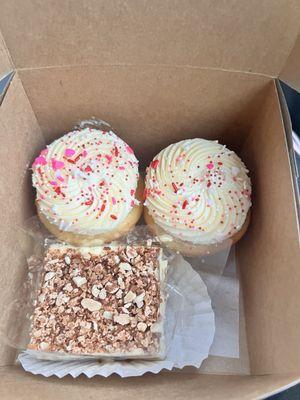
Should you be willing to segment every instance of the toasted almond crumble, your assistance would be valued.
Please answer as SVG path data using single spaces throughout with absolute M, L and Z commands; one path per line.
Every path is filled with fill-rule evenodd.
M 139 354 L 155 354 L 159 352 L 160 346 L 161 331 L 156 328 L 163 318 L 160 314 L 160 304 L 164 301 L 161 284 L 159 280 L 159 261 L 161 253 L 161 249 L 157 247 L 137 246 L 111 246 L 102 247 L 100 252 L 82 253 L 80 248 L 64 246 L 52 246 L 46 251 L 43 268 L 43 277 L 34 312 L 31 318 L 30 344 L 27 348 L 51 352 L 61 352 L 71 354 L 121 354 L 128 355 L 135 352 Z

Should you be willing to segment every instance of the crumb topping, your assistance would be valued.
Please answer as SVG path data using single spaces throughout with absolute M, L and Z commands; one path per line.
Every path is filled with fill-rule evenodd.
M 42 284 L 37 298 L 34 312 L 31 318 L 31 328 L 29 348 L 53 352 L 64 352 L 72 354 L 110 354 L 114 353 L 129 354 L 133 352 L 138 354 L 155 353 L 159 351 L 161 332 L 158 328 L 162 318 L 160 307 L 163 301 L 162 289 L 159 274 L 159 260 L 161 253 L 161 249 L 157 247 L 135 246 L 124 246 L 112 247 L 102 247 L 100 252 L 82 252 L 78 249 L 71 247 L 51 247 L 47 250 L 44 261 Z

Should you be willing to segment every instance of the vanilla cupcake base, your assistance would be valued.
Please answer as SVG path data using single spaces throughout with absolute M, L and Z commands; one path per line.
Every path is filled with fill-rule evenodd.
M 129 213 L 123 222 L 118 225 L 116 229 L 104 233 L 92 235 L 87 235 L 60 230 L 57 225 L 51 223 L 41 211 L 38 204 L 36 202 L 37 209 L 37 213 L 40 220 L 47 229 L 50 232 L 60 240 L 77 246 L 89 246 L 100 245 L 111 242 L 118 239 L 123 236 L 132 229 L 139 220 L 143 212 L 143 208 L 142 201 L 144 186 L 143 180 L 140 177 L 138 184 L 136 192 L 136 199 L 140 201 L 140 205 L 135 205 Z
M 250 212 L 249 210 L 245 221 L 241 229 L 232 236 L 222 242 L 216 244 L 206 245 L 202 245 L 190 243 L 173 237 L 157 224 L 156 224 L 146 208 L 144 210 L 144 217 L 145 221 L 152 232 L 156 236 L 157 236 L 166 247 L 174 251 L 186 256 L 205 256 L 215 254 L 219 252 L 228 248 L 240 240 L 245 233 L 249 225 L 250 221 Z

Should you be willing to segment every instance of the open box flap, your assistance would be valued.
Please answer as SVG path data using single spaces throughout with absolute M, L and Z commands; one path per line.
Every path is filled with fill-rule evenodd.
M 16 73 L 0 108 L 2 124 L 2 169 L 3 227 L 0 256 L 2 268 L 0 283 L 0 304 L 4 309 L 14 295 L 12 288 L 24 263 L 20 254 L 14 250 L 12 259 L 9 252 L 16 244 L 14 228 L 33 212 L 33 197 L 30 181 L 23 179 L 24 167 L 43 146 L 39 125 L 48 143 L 70 128 L 73 122 L 87 115 L 102 115 L 104 120 L 112 121 L 117 132 L 135 148 L 139 159 L 148 164 L 158 149 L 185 137 L 195 137 L 204 131 L 207 138 L 219 140 L 238 150 L 251 172 L 255 190 L 252 222 L 246 238 L 238 246 L 237 253 L 245 288 L 246 324 L 250 348 L 251 371 L 255 374 L 298 372 L 300 367 L 299 326 L 297 320 L 299 304 L 299 254 L 298 235 L 293 192 L 284 133 L 274 80 L 264 76 L 229 72 L 188 68 L 176 68 L 135 66 L 47 68 L 31 71 L 23 70 Z M 5 348 L 0 353 L 0 363 L 8 363 L 11 359 Z M 15 161 L 10 155 L 15 153 L 16 143 L 20 154 Z M 162 95 L 157 96 L 157 84 L 163 87 Z M 12 199 L 7 203 L 7 192 L 12 193 Z M 287 280 L 287 268 L 292 273 Z M 15 188 L 19 188 L 19 192 L 14 197 Z
M 17 239 L 17 234 L 25 219 L 34 214 L 32 193 L 28 189 L 31 185 L 30 171 L 27 167 L 31 164 L 33 155 L 31 149 L 36 153 L 43 147 L 45 143 L 36 119 L 18 76 L 15 74 L 7 90 L 0 108 L 0 191 L 1 205 L 0 218 L 1 222 L 0 229 L 0 263 L 1 267 L 0 282 L 0 302 L 2 310 L 7 309 L 18 293 L 23 280 L 23 274 L 26 270 L 26 263 L 25 256 L 20 250 L 20 245 Z M 6 364 L 12 361 L 15 354 L 15 350 L 6 346 L 0 333 L 0 365 Z
M 269 0 L 254 0 L 250 2 L 239 2 L 232 0 L 221 2 L 167 0 L 163 1 L 120 0 L 111 2 L 105 0 L 65 1 L 43 1 L 1 0 L 0 25 L 4 38 L 16 68 L 29 68 L 72 65 L 119 64 L 150 64 L 185 65 L 260 73 L 277 77 L 288 57 L 295 43 L 298 33 L 300 13 L 300 3 L 296 0 L 277 1 Z
M 299 257 L 299 238 L 291 170 L 288 151 L 278 96 L 274 82 L 271 86 L 255 122 L 252 130 L 246 141 L 240 154 L 251 172 L 253 187 L 253 200 L 251 224 L 246 236 L 239 242 L 236 250 L 239 264 L 241 269 L 241 279 L 243 287 L 249 355 L 252 374 L 258 375 L 268 373 L 298 372 L 300 368 L 299 325 L 300 284 Z
M 298 38 L 292 50 L 282 71 L 279 76 L 280 79 L 296 90 L 300 92 L 300 33 L 298 37 Z

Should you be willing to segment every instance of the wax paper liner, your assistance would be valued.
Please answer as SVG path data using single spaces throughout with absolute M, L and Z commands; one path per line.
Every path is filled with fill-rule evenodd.
M 193 366 L 199 368 L 202 363 L 208 356 L 215 332 L 215 325 L 214 314 L 211 305 L 211 301 L 204 283 L 199 274 L 193 270 L 190 264 L 184 260 L 182 256 L 178 255 L 171 261 L 169 268 L 168 283 L 173 286 L 183 297 L 183 305 L 181 311 L 180 323 L 176 325 L 175 331 L 165 359 L 161 360 L 145 361 L 141 360 L 101 362 L 93 360 L 61 361 L 52 361 L 38 360 L 24 352 L 19 355 L 18 360 L 26 371 L 47 377 L 52 376 L 56 376 L 60 378 L 69 375 L 76 377 L 83 374 L 89 378 L 96 376 L 101 376 L 106 377 L 114 373 L 122 377 L 127 377 L 140 376 L 148 372 L 157 373 L 163 370 L 171 370 L 174 368 L 182 368 L 186 366 Z M 166 312 L 171 313 L 175 316 L 178 311 L 175 304 L 169 304 Z

